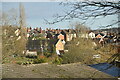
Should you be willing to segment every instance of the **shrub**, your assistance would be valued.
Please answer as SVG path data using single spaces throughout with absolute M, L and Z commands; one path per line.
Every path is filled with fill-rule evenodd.
M 33 64 L 34 59 L 22 57 L 19 57 L 14 60 L 16 60 L 16 64 L 22 65 Z
M 69 63 L 79 62 L 86 63 L 92 63 L 90 61 L 92 60 L 92 56 L 95 52 L 93 48 L 92 49 L 93 45 L 92 47 L 92 41 L 90 40 L 79 38 L 80 39 L 76 39 L 70 42 L 66 45 L 68 48 L 68 52 L 63 55 L 62 59 L 63 59 L 62 63 L 64 64 Z M 75 45 L 78 43 L 79 41 L 79 45 Z
M 47 62 L 47 58 L 43 57 L 44 58 L 40 58 L 34 59 L 33 63 L 36 64 L 43 63 Z
M 21 61 L 18 61 L 15 63 L 20 65 L 24 63 Z
M 44 55 L 47 57 L 49 57 L 53 54 L 51 53 L 45 52 Z
M 54 64 L 62 64 L 62 60 L 63 62 L 62 58 L 58 57 L 57 57 L 51 62 Z
M 46 61 L 43 59 L 35 59 L 33 63 L 36 64 L 40 63 L 44 63 Z

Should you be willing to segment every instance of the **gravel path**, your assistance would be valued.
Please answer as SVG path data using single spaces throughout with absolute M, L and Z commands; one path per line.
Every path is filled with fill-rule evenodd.
M 95 69 L 79 63 L 68 64 L 60 65 L 56 65 L 44 63 L 45 64 L 37 64 L 33 65 L 35 64 L 25 66 L 21 65 L 13 64 L 3 64 L 3 68 L 2 75 L 3 78 L 113 78 L 110 75 L 106 74 Z

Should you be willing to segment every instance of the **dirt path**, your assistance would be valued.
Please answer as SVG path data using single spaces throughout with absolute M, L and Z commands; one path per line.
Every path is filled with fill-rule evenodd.
M 2 77 L 5 78 L 110 78 L 111 76 L 97 70 L 92 68 L 85 65 L 83 65 L 79 63 L 68 64 L 62 65 L 56 65 L 44 63 L 45 64 L 38 64 L 34 65 L 34 64 L 26 66 L 14 64 L 3 64 L 3 69 L 2 74 L 3 72 Z M 95 74 L 93 73 L 96 72 Z

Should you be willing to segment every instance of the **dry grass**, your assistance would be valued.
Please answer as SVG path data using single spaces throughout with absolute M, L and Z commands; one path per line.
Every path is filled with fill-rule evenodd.
M 105 62 L 110 58 L 110 55 L 111 57 L 114 53 L 115 55 L 115 49 L 113 48 L 108 44 L 103 47 L 98 46 L 100 45 L 94 46 L 93 44 L 93 40 L 89 39 L 84 39 L 81 38 L 74 40 L 70 42 L 70 43 L 65 46 L 68 47 L 69 52 L 65 53 L 63 57 L 63 63 L 69 63 L 80 62 L 84 64 L 93 64 Z M 93 55 L 98 55 L 99 53 L 100 57 L 101 58 L 93 58 Z M 75 45 L 78 43 L 79 41 L 79 45 Z

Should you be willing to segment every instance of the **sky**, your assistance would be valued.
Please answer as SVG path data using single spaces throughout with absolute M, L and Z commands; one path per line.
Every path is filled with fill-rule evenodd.
M 47 24 L 46 23 L 44 19 L 48 19 L 46 20 L 50 21 L 54 20 L 54 17 L 53 16 L 57 14 L 62 15 L 66 14 L 63 12 L 70 10 L 70 7 L 59 5 L 60 2 L 22 2 L 23 6 L 24 5 L 26 17 L 26 22 L 28 27 L 30 27 L 30 26 L 34 28 L 35 27 L 42 27 L 43 29 L 48 28 L 56 28 L 54 29 L 59 28 L 63 29 L 67 28 L 71 28 L 71 25 L 69 24 L 73 24 L 77 21 L 78 22 L 82 22 L 82 20 L 76 19 L 69 21 L 64 21 L 54 24 L 51 25 Z M 105 25 L 106 25 L 113 22 L 113 21 L 118 19 L 119 18 L 115 15 L 111 16 L 109 16 L 99 19 L 95 20 L 95 22 L 94 23 L 90 23 L 92 22 L 92 19 L 89 19 L 87 23 L 85 25 L 91 28 L 92 29 L 97 29 L 100 27 L 98 26 Z M 2 10 L 3 12 L 7 12 L 11 9 L 14 8 L 18 10 L 19 10 L 19 2 L 4 2 L 0 3 L 1 6 L 2 4 Z M 115 27 L 117 26 L 116 24 Z

